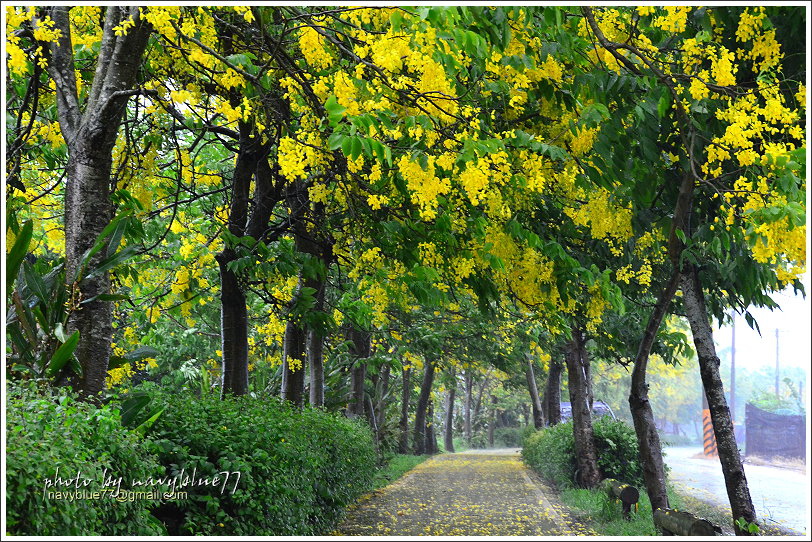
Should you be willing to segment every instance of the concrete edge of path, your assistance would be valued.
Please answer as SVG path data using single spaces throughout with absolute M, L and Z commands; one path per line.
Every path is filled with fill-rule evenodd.
M 538 475 L 527 467 L 522 473 L 525 480 L 532 489 L 534 493 L 544 508 L 548 511 L 550 519 L 555 523 L 557 528 L 562 531 L 566 530 L 568 524 L 557 508 L 552 505 L 544 493 L 540 489 L 539 485 L 545 485 Z

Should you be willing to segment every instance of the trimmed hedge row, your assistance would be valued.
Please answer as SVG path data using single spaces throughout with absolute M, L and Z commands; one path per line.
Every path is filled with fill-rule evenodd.
M 577 466 L 575 453 L 572 420 L 531 433 L 525 438 L 522 453 L 523 460 L 546 479 L 560 488 L 573 488 Z M 594 421 L 593 426 L 594 438 L 598 461 L 598 466 L 604 477 L 617 479 L 638 487 L 644 487 L 642 471 L 639 461 L 639 449 L 634 429 L 624 422 L 605 416 Z
M 163 469 L 149 449 L 149 443 L 121 425 L 118 411 L 108 406 L 100 407 L 78 401 L 63 390 L 43 393 L 32 386 L 18 387 L 9 385 L 7 390 L 6 505 L 7 533 L 14 535 L 61 536 L 72 535 L 155 535 L 164 533 L 162 526 L 148 511 L 156 502 L 141 500 L 119 502 L 108 494 L 101 498 L 87 498 L 87 493 L 102 492 L 104 474 L 140 479 L 162 475 Z
M 8 398 L 7 497 L 7 531 L 15 535 L 305 535 L 324 533 L 334 524 L 342 509 L 371 487 L 375 466 L 374 444 L 368 428 L 341 416 L 314 409 L 297 410 L 275 398 L 234 397 L 221 400 L 215 396 L 171 395 L 153 388 L 149 411 L 164 410 L 144 438 L 123 426 L 117 405 L 97 406 L 79 402 L 63 390 L 54 393 L 12 388 Z M 80 473 L 80 478 L 95 481 L 83 489 L 99 491 L 103 474 L 124 478 L 120 488 L 144 492 L 176 491 L 174 498 L 157 500 L 104 498 L 68 501 L 43 498 L 44 483 L 57 475 L 65 479 Z M 161 486 L 132 487 L 133 480 L 161 481 Z
M 213 396 L 198 398 L 183 396 L 159 395 L 154 399 L 165 411 L 149 432 L 157 447 L 160 462 L 167 467 L 168 476 L 194 473 L 198 479 L 211 479 L 223 472 L 231 475 L 223 487 L 203 486 L 185 488 L 189 498 L 166 502 L 155 512 L 167 525 L 170 534 L 265 535 L 305 535 L 321 533 L 333 523 L 342 509 L 370 487 L 375 469 L 375 453 L 371 434 L 368 428 L 341 416 L 314 409 L 294 409 L 275 398 L 230 397 L 223 400 Z

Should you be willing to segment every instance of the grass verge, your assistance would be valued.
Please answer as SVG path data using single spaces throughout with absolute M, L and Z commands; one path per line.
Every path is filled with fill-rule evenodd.
M 647 495 L 642 490 L 637 509 L 632 509 L 629 520 L 622 518 L 622 508 L 620 502 L 610 499 L 606 493 L 600 490 L 572 489 L 566 489 L 561 492 L 560 499 L 570 510 L 571 515 L 586 526 L 603 536 L 655 536 L 659 535 L 653 524 L 650 502 Z M 669 500 L 674 508 L 683 509 L 682 499 L 673 490 L 669 488 Z
M 685 510 L 704 518 L 721 527 L 725 535 L 733 535 L 732 516 L 729 507 L 717 506 L 692 496 L 687 491 L 676 485 L 675 491 L 682 502 Z M 798 536 L 799 534 L 781 526 L 773 524 L 768 524 L 762 523 L 761 528 L 760 535 L 765 536 Z
M 374 476 L 372 489 L 375 490 L 386 486 L 398 479 L 406 473 L 430 457 L 431 456 L 425 455 L 394 454 L 387 462 L 386 465 L 378 470 Z
M 650 503 L 645 491 L 641 490 L 640 500 L 637 511 L 633 509 L 629 520 L 623 519 L 620 502 L 613 502 L 602 490 L 568 489 L 560 492 L 560 499 L 570 510 L 571 515 L 586 526 L 603 536 L 660 536 L 653 523 Z M 732 536 L 734 533 L 729 509 L 711 504 L 693 497 L 677 486 L 668 488 L 669 503 L 672 508 L 686 511 L 703 518 L 721 527 L 724 535 Z M 776 526 L 762 525 L 760 534 L 766 536 L 785 536 L 798 534 Z

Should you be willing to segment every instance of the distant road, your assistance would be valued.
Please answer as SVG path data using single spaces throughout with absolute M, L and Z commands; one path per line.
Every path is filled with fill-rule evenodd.
M 804 535 L 809 532 L 810 518 L 810 483 L 808 475 L 793 470 L 774 467 L 745 464 L 745 471 L 751 495 L 760 522 L 765 525 L 778 524 Z M 692 458 L 703 450 L 699 447 L 667 447 L 665 462 L 671 469 L 671 479 L 685 486 L 696 490 L 695 497 L 729 509 L 729 504 L 719 459 Z

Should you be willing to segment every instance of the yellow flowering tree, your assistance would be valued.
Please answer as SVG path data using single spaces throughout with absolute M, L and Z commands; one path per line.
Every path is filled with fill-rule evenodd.
M 797 100 L 805 93 L 790 63 L 785 65 L 783 47 L 794 47 L 793 42 L 778 43 L 777 24 L 788 34 L 794 31 L 791 13 L 760 8 L 726 9 L 675 7 L 647 8 L 583 10 L 580 32 L 592 42 L 590 56 L 601 69 L 594 71 L 597 95 L 608 98 L 610 89 L 622 86 L 639 90 L 632 100 L 612 94 L 613 121 L 605 126 L 588 169 L 591 179 L 633 194 L 636 201 L 655 213 L 661 204 L 661 229 L 673 271 L 663 274 L 661 294 L 638 351 L 631 403 L 644 460 L 647 486 L 654 508 L 666 505 L 658 441 L 645 391 L 645 363 L 667 306 L 679 286 L 699 354 L 700 370 L 711 408 L 734 518 L 756 522 L 718 375 L 718 359 L 712 348 L 707 308 L 721 321 L 726 306 L 744 310 L 751 304 L 771 304 L 767 294 L 797 280 L 803 269 L 805 235 L 803 197 L 803 131 L 799 131 L 804 105 Z M 630 149 L 617 147 L 631 132 L 638 137 Z M 663 48 L 665 41 L 679 46 Z M 646 221 L 656 223 L 656 213 Z

